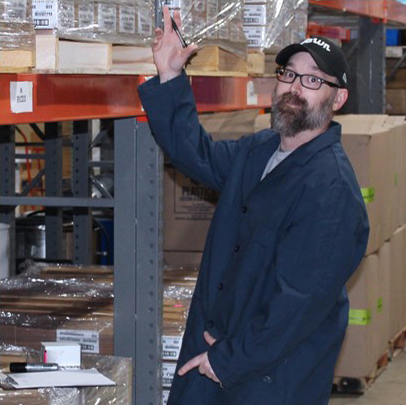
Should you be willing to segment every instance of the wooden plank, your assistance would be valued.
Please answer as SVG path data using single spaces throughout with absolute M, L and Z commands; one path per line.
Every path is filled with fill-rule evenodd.
M 19 73 L 30 72 L 35 65 L 35 55 L 34 51 L 26 50 L 0 50 L 0 73 Z
M 207 75 L 207 73 L 217 73 L 228 74 L 232 73 L 246 76 L 248 72 L 248 65 L 246 60 L 239 56 L 225 50 L 218 46 L 207 46 L 199 49 L 192 57 L 187 65 L 186 70 L 189 74 Z
M 263 75 L 265 72 L 265 55 L 263 52 L 259 51 L 249 51 L 248 54 L 247 66 L 249 75 Z
M 112 64 L 111 73 L 116 74 L 131 74 L 152 75 L 156 75 L 157 71 L 153 59 L 152 49 L 149 47 L 132 46 L 118 45 L 113 45 L 112 50 Z

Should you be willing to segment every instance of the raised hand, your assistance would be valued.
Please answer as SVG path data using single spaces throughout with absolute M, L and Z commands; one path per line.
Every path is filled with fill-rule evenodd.
M 197 45 L 191 44 L 184 48 L 182 46 L 177 34 L 172 27 L 172 22 L 169 10 L 167 6 L 163 6 L 164 26 L 164 31 L 158 27 L 156 30 L 156 38 L 153 43 L 152 48 L 154 61 L 157 68 L 161 83 L 165 82 L 181 74 L 184 65 L 193 52 L 197 51 Z M 181 29 L 181 20 L 179 10 L 174 10 L 174 19 L 180 31 Z

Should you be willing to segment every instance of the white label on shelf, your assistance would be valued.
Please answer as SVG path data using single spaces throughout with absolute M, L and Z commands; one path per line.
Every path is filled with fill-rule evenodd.
M 131 6 L 124 5 L 120 5 L 119 8 L 119 29 L 120 33 L 124 33 L 133 34 L 135 33 L 135 28 L 136 14 L 135 7 Z
M 57 329 L 56 334 L 56 340 L 59 341 L 75 342 L 80 343 L 82 352 L 98 354 L 99 352 L 99 343 L 100 341 L 99 336 L 99 332 L 94 331 L 84 330 Z
M 115 5 L 102 4 L 98 4 L 98 26 L 101 31 L 106 31 L 115 33 L 116 31 L 116 9 Z
M 258 96 L 255 91 L 254 81 L 248 81 L 247 84 L 247 105 L 257 105 L 258 103 Z
M 95 20 L 95 16 L 94 5 L 92 4 L 80 4 L 78 8 L 78 18 L 79 28 L 83 28 L 90 27 L 94 26 Z
M 178 359 L 182 343 L 182 337 L 164 335 L 163 337 L 162 335 L 162 356 L 164 360 L 176 360 Z
M 170 391 L 168 390 L 163 390 L 162 393 L 162 405 L 166 405 L 168 400 Z
M 12 2 L 5 2 L 4 7 L 4 12 L 3 16 L 5 20 L 26 20 L 27 12 L 27 0 L 15 0 Z
M 58 5 L 57 0 L 32 0 L 32 11 L 33 21 L 36 29 L 52 29 L 57 27 L 58 23 Z
M 175 373 L 176 367 L 176 363 L 171 363 L 163 362 L 162 365 L 162 383 L 163 387 L 170 387 L 172 384 Z
M 33 82 L 20 82 L 10 82 L 10 105 L 12 113 L 20 113 L 33 112 Z

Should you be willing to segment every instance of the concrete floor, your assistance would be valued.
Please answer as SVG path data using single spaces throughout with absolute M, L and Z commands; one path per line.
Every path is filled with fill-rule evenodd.
M 354 395 L 345 395 L 335 394 L 334 393 L 328 405 L 406 405 L 406 352 L 401 352 L 391 363 L 390 361 L 387 368 L 377 379 L 366 392 L 365 394 L 360 396 Z

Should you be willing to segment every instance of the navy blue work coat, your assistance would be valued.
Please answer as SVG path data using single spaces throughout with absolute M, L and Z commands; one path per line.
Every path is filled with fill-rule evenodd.
M 347 325 L 349 308 L 345 284 L 362 259 L 366 249 L 369 228 L 365 205 L 353 170 L 340 142 L 341 127 L 333 121 L 327 131 L 294 151 L 261 181 L 261 177 L 268 160 L 280 143 L 280 136 L 270 129 L 233 141 L 214 141 L 199 124 L 194 99 L 188 77 L 184 74 L 161 85 L 157 76 L 139 87 L 139 93 L 156 141 L 169 156 L 174 166 L 190 177 L 220 192 L 220 197 L 208 234 L 198 279 L 188 318 L 178 368 L 196 355 L 207 351 L 211 365 L 223 388 L 194 369 L 182 377 L 175 376 L 169 400 L 170 405 L 240 405 L 325 405 L 329 401 L 335 364 Z M 202 335 L 206 329 L 217 341 L 211 348 L 207 345 Z

